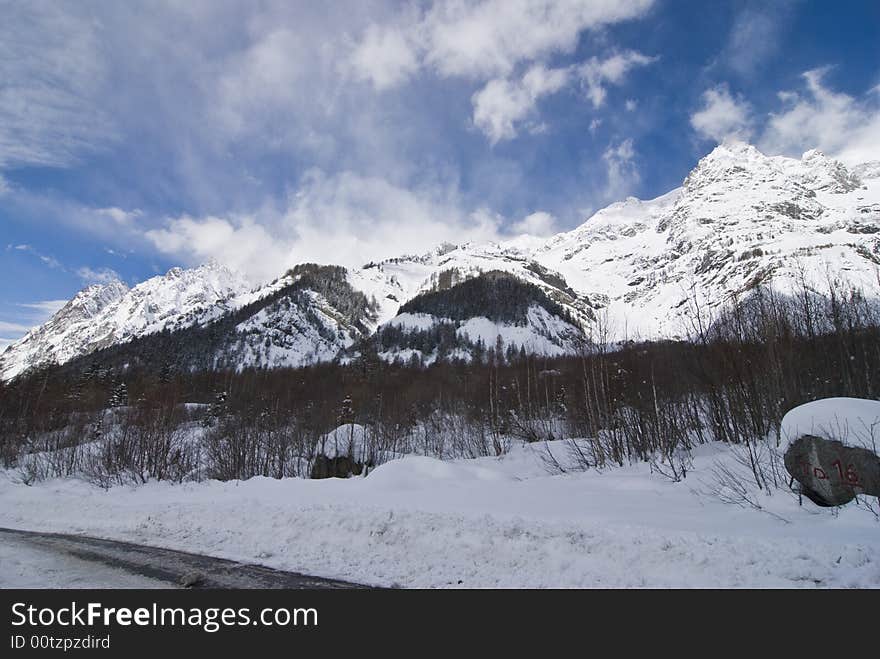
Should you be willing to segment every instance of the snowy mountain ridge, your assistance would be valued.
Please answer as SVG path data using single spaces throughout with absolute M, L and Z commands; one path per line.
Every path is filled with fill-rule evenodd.
M 827 291 L 832 282 L 860 287 L 868 296 L 880 297 L 880 160 L 849 168 L 813 149 L 798 159 L 765 155 L 749 144 L 727 141 L 702 158 L 679 187 L 653 200 L 627 199 L 600 210 L 578 227 L 545 240 L 522 237 L 499 243 L 443 245 L 423 254 L 389 259 L 344 271 L 348 286 L 376 304 L 353 325 L 319 294 L 296 297 L 302 309 L 288 302 L 241 322 L 236 330 L 255 346 L 261 341 L 265 348 L 241 357 L 246 365 L 298 365 L 327 360 L 396 318 L 402 305 L 419 295 L 446 289 L 490 271 L 505 272 L 536 286 L 589 334 L 598 330 L 617 338 L 683 338 L 693 295 L 710 311 L 747 294 L 758 284 L 769 284 L 786 293 L 805 283 L 816 291 Z M 31 332 L 0 355 L 0 378 L 7 379 L 41 363 L 63 363 L 76 356 L 162 330 L 204 325 L 269 296 L 293 282 L 290 274 L 251 290 L 243 277 L 219 264 L 211 263 L 187 271 L 175 268 L 130 289 L 118 281 L 86 288 L 45 324 Z
M 130 289 L 119 280 L 89 286 L 78 294 L 46 323 L 30 332 L 0 355 L 0 378 L 9 379 L 32 367 L 53 363 L 63 363 L 77 356 L 165 329 L 172 330 L 210 321 L 245 303 L 249 286 L 243 276 L 216 262 L 211 262 L 192 269 L 173 268 L 164 275 L 153 277 Z

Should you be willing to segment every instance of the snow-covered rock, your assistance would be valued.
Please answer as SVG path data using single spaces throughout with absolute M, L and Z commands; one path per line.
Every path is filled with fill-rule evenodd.
M 854 398 L 837 397 L 817 400 L 796 407 L 785 414 L 781 423 L 780 438 L 780 452 L 784 453 L 788 446 L 802 436 L 807 434 L 833 441 L 841 441 L 844 445 L 864 448 L 876 452 L 880 451 L 880 401 Z

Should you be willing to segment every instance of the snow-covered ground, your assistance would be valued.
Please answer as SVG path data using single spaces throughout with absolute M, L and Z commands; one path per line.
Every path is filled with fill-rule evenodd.
M 22 539 L 4 536 L 0 536 L 0 588 L 168 588 L 169 584 L 98 563 L 79 559 L 64 553 L 42 548 Z
M 446 462 L 414 455 L 389 462 L 363 478 L 319 480 L 254 478 L 245 482 L 159 483 L 102 490 L 79 480 L 47 481 L 30 487 L 15 482 L 15 472 L 0 473 L 0 526 L 81 533 L 190 551 L 369 584 L 432 587 L 880 587 L 880 524 L 873 514 L 853 503 L 840 510 L 821 509 L 779 489 L 771 496 L 754 493 L 762 510 L 725 504 L 707 492 L 713 488 L 713 468 L 719 460 L 732 465 L 731 449 L 715 444 L 698 449 L 686 480 L 673 483 L 644 464 L 598 472 L 551 473 L 544 455 L 550 449 L 564 465 L 568 457 L 564 442 L 516 446 L 506 457 Z

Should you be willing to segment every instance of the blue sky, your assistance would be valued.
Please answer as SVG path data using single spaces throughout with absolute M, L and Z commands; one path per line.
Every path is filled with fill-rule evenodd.
M 726 137 L 746 138 L 768 153 L 795 155 L 815 146 L 850 163 L 880 158 L 880 2 L 865 1 L 483 0 L 293 2 L 289 1 L 13 2 L 4 2 L 0 40 L 0 347 L 22 334 L 86 284 L 117 276 L 131 284 L 168 269 L 216 258 L 259 280 L 272 278 L 296 262 L 311 260 L 357 265 L 373 258 L 425 251 L 441 241 L 500 239 L 525 232 L 543 235 L 577 226 L 598 208 L 629 195 L 650 198 L 676 187 L 701 156 Z

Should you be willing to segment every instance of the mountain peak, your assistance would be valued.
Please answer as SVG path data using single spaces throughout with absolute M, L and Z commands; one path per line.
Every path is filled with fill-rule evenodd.
M 736 139 L 728 139 L 718 145 L 710 152 L 699 160 L 697 167 L 713 163 L 734 164 L 732 163 L 745 164 L 752 162 L 761 162 L 767 160 L 768 157 L 752 144 Z

